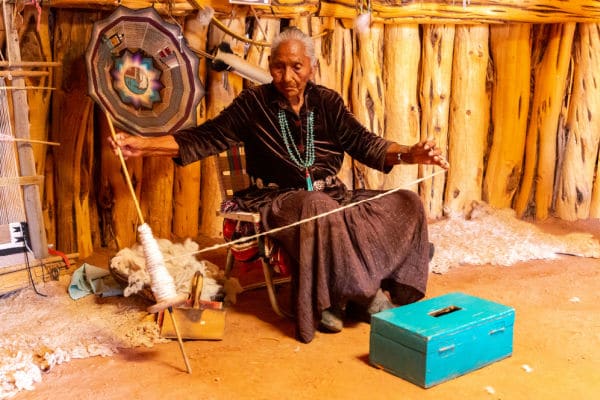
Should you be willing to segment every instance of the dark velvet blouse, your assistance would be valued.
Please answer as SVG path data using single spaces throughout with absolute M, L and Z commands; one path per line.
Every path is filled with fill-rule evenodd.
M 305 91 L 305 100 L 299 116 L 291 109 L 288 101 L 276 89 L 272 84 L 265 84 L 244 90 L 216 117 L 196 127 L 178 131 L 174 136 L 180 148 L 180 157 L 176 161 L 184 165 L 224 151 L 232 144 L 244 143 L 248 174 L 255 179 L 260 178 L 265 184 L 274 183 L 281 189 L 306 188 L 306 173 L 304 168 L 295 164 L 289 154 L 283 139 L 278 119 L 278 110 L 283 109 L 287 118 L 288 125 L 297 145 L 301 148 L 306 143 L 307 131 L 307 119 L 309 112 L 313 111 L 314 131 L 315 163 L 309 168 L 312 180 L 320 180 L 336 174 L 341 167 L 345 151 L 357 161 L 378 170 L 387 172 L 391 169 L 384 166 L 386 150 L 391 143 L 367 130 L 346 107 L 338 93 L 325 87 L 308 82 Z

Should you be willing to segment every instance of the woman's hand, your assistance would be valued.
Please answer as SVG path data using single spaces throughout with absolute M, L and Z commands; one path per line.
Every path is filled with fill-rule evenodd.
M 153 156 L 163 156 L 176 157 L 179 153 L 179 146 L 172 135 L 168 135 L 157 137 L 146 137 L 133 135 L 123 132 L 117 132 L 114 138 L 109 135 L 108 140 L 109 144 L 115 155 L 119 155 L 119 149 L 125 159 L 130 157 Z
M 388 148 L 386 156 L 386 165 L 409 164 L 430 164 L 437 165 L 444 169 L 449 169 L 449 164 L 442 155 L 442 151 L 436 145 L 435 141 L 431 139 L 427 139 L 411 146 L 406 146 L 394 143 Z
M 143 140 L 139 137 L 122 132 L 116 133 L 114 139 L 112 135 L 108 137 L 108 141 L 111 148 L 114 154 L 118 156 L 120 151 L 125 159 L 132 157 L 139 157 L 144 155 L 142 143 L 139 141 Z
M 405 161 L 410 163 L 425 164 L 435 164 L 445 169 L 449 169 L 449 164 L 442 155 L 442 151 L 436 145 L 435 141 L 431 139 L 427 139 L 414 145 L 409 148 L 408 153 L 400 155 L 400 161 Z

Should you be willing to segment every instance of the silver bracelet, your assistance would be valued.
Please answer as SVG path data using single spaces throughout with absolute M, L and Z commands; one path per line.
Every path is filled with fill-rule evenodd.
M 400 164 L 404 164 L 406 163 L 402 158 L 403 153 L 399 152 L 397 154 L 397 160 Z

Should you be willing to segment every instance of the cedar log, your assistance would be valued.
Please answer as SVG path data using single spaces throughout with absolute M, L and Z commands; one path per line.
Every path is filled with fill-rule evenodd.
M 421 139 L 433 138 L 446 159 L 448 155 L 448 128 L 452 70 L 455 29 L 454 25 L 425 25 L 423 29 L 423 40 L 420 96 L 421 110 Z M 428 218 L 437 220 L 443 216 L 443 210 L 444 188 L 446 180 L 446 175 L 438 175 L 430 179 L 421 182 L 419 190 Z M 435 172 L 436 167 L 424 164 L 421 168 L 421 176 L 427 176 Z
M 371 24 L 368 29 L 355 29 L 355 44 L 356 48 L 353 65 L 352 96 L 352 109 L 358 120 L 374 133 L 380 136 L 384 134 L 385 114 L 384 89 L 382 71 L 384 25 L 379 23 Z M 369 189 L 383 189 L 384 183 L 383 173 L 367 167 L 355 161 L 357 186 Z
M 450 115 L 449 144 L 449 163 L 453 166 L 449 169 L 445 199 L 445 207 L 449 213 L 457 215 L 468 215 L 472 209 L 472 202 L 481 200 L 481 189 L 483 177 L 484 159 L 489 122 L 489 94 L 486 88 L 486 78 L 489 58 L 488 41 L 490 29 L 486 26 L 461 26 L 456 29 Z
M 574 74 L 568 114 L 564 133 L 566 140 L 562 165 L 558 175 L 557 194 L 555 205 L 556 212 L 558 217 L 565 220 L 572 220 L 599 217 L 598 181 L 595 177 L 600 136 L 600 87 L 596 82 L 600 82 L 600 74 L 598 70 L 600 63 L 600 27 L 596 24 L 578 24 L 578 33 L 574 44 L 573 61 Z
M 495 208 L 510 208 L 521 176 L 526 135 L 530 96 L 530 71 L 531 53 L 530 40 L 531 26 L 527 24 L 490 26 L 490 34 L 491 52 L 495 69 L 492 93 L 492 141 L 488 158 L 483 186 L 483 199 Z
M 93 248 L 91 236 L 89 190 L 92 182 L 93 148 L 93 113 L 94 105 L 87 93 L 87 79 L 84 58 L 87 42 L 79 38 L 90 38 L 92 27 L 89 15 L 71 11 L 61 11 L 56 16 L 58 32 L 55 36 L 54 51 L 55 57 L 63 62 L 64 68 L 56 71 L 56 82 L 57 90 L 53 92 L 52 103 L 52 140 L 60 142 L 62 146 L 54 147 L 56 211 L 56 248 L 64 252 L 79 252 L 82 257 L 92 254 Z
M 534 36 L 534 60 L 540 60 L 537 64 L 533 65 L 535 86 L 531 110 L 530 122 L 527 133 L 524 175 L 515 202 L 515 209 L 519 217 L 523 217 L 532 209 L 536 219 L 543 220 L 547 218 L 551 210 L 557 153 L 556 143 L 557 139 L 557 126 L 563 106 L 563 99 L 567 82 L 567 76 L 571 54 L 575 23 L 542 25 Z
M 419 112 L 417 93 L 421 47 L 419 25 L 386 25 L 384 37 L 384 73 L 383 77 L 385 96 L 385 119 L 384 138 L 403 144 L 410 145 L 418 142 L 420 137 Z M 385 178 L 384 189 L 389 189 L 401 186 L 417 192 L 418 184 L 407 185 L 418 178 L 419 169 L 417 164 L 396 166 Z

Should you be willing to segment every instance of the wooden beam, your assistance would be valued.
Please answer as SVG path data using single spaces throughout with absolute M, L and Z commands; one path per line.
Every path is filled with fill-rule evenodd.
M 592 0 L 484 0 L 475 2 L 464 0 L 374 0 L 370 3 L 374 22 L 394 23 L 441 24 L 489 24 L 515 22 L 528 23 L 588 22 L 600 21 L 600 2 Z M 332 0 L 328 1 L 308 0 L 273 0 L 269 6 L 253 5 L 256 14 L 261 17 L 282 18 L 294 18 L 301 16 L 333 17 L 343 19 L 354 19 L 357 15 L 357 4 L 355 0 Z M 162 15 L 181 16 L 196 12 L 198 6 L 187 0 L 157 1 L 147 0 L 98 0 L 94 1 L 74 0 L 48 0 L 43 2 L 42 6 L 56 8 L 76 8 L 100 10 L 113 10 L 119 5 L 134 9 L 153 7 Z M 248 6 L 233 5 L 227 0 L 203 0 L 201 6 L 210 7 L 222 16 L 231 14 L 234 7 L 240 8 Z
M 7 177 L 0 177 L 0 187 L 16 185 L 26 186 L 31 185 L 38 185 L 42 184 L 44 180 L 44 176 L 21 176 L 19 177 L 13 177 L 15 178 Z
M 63 65 L 59 62 L 45 61 L 22 61 L 17 63 L 13 62 L 5 61 L 0 61 L 0 67 L 10 67 L 31 68 L 35 68 L 58 67 Z
M 0 70 L 0 77 L 6 77 L 10 78 L 19 77 L 37 77 L 48 76 L 50 72 L 46 71 L 33 71 L 13 70 Z
M 372 13 L 375 21 L 383 20 L 387 23 L 408 23 L 431 24 L 439 23 L 474 24 L 492 24 L 514 22 L 543 23 L 596 21 L 600 19 L 600 5 L 598 1 L 588 0 L 545 0 L 541 1 L 527 0 L 491 0 L 474 2 L 466 0 L 462 1 L 458 0 L 372 0 L 371 5 Z M 356 0 L 333 0 L 320 3 L 319 16 L 333 16 L 339 18 L 354 18 L 356 14 Z

